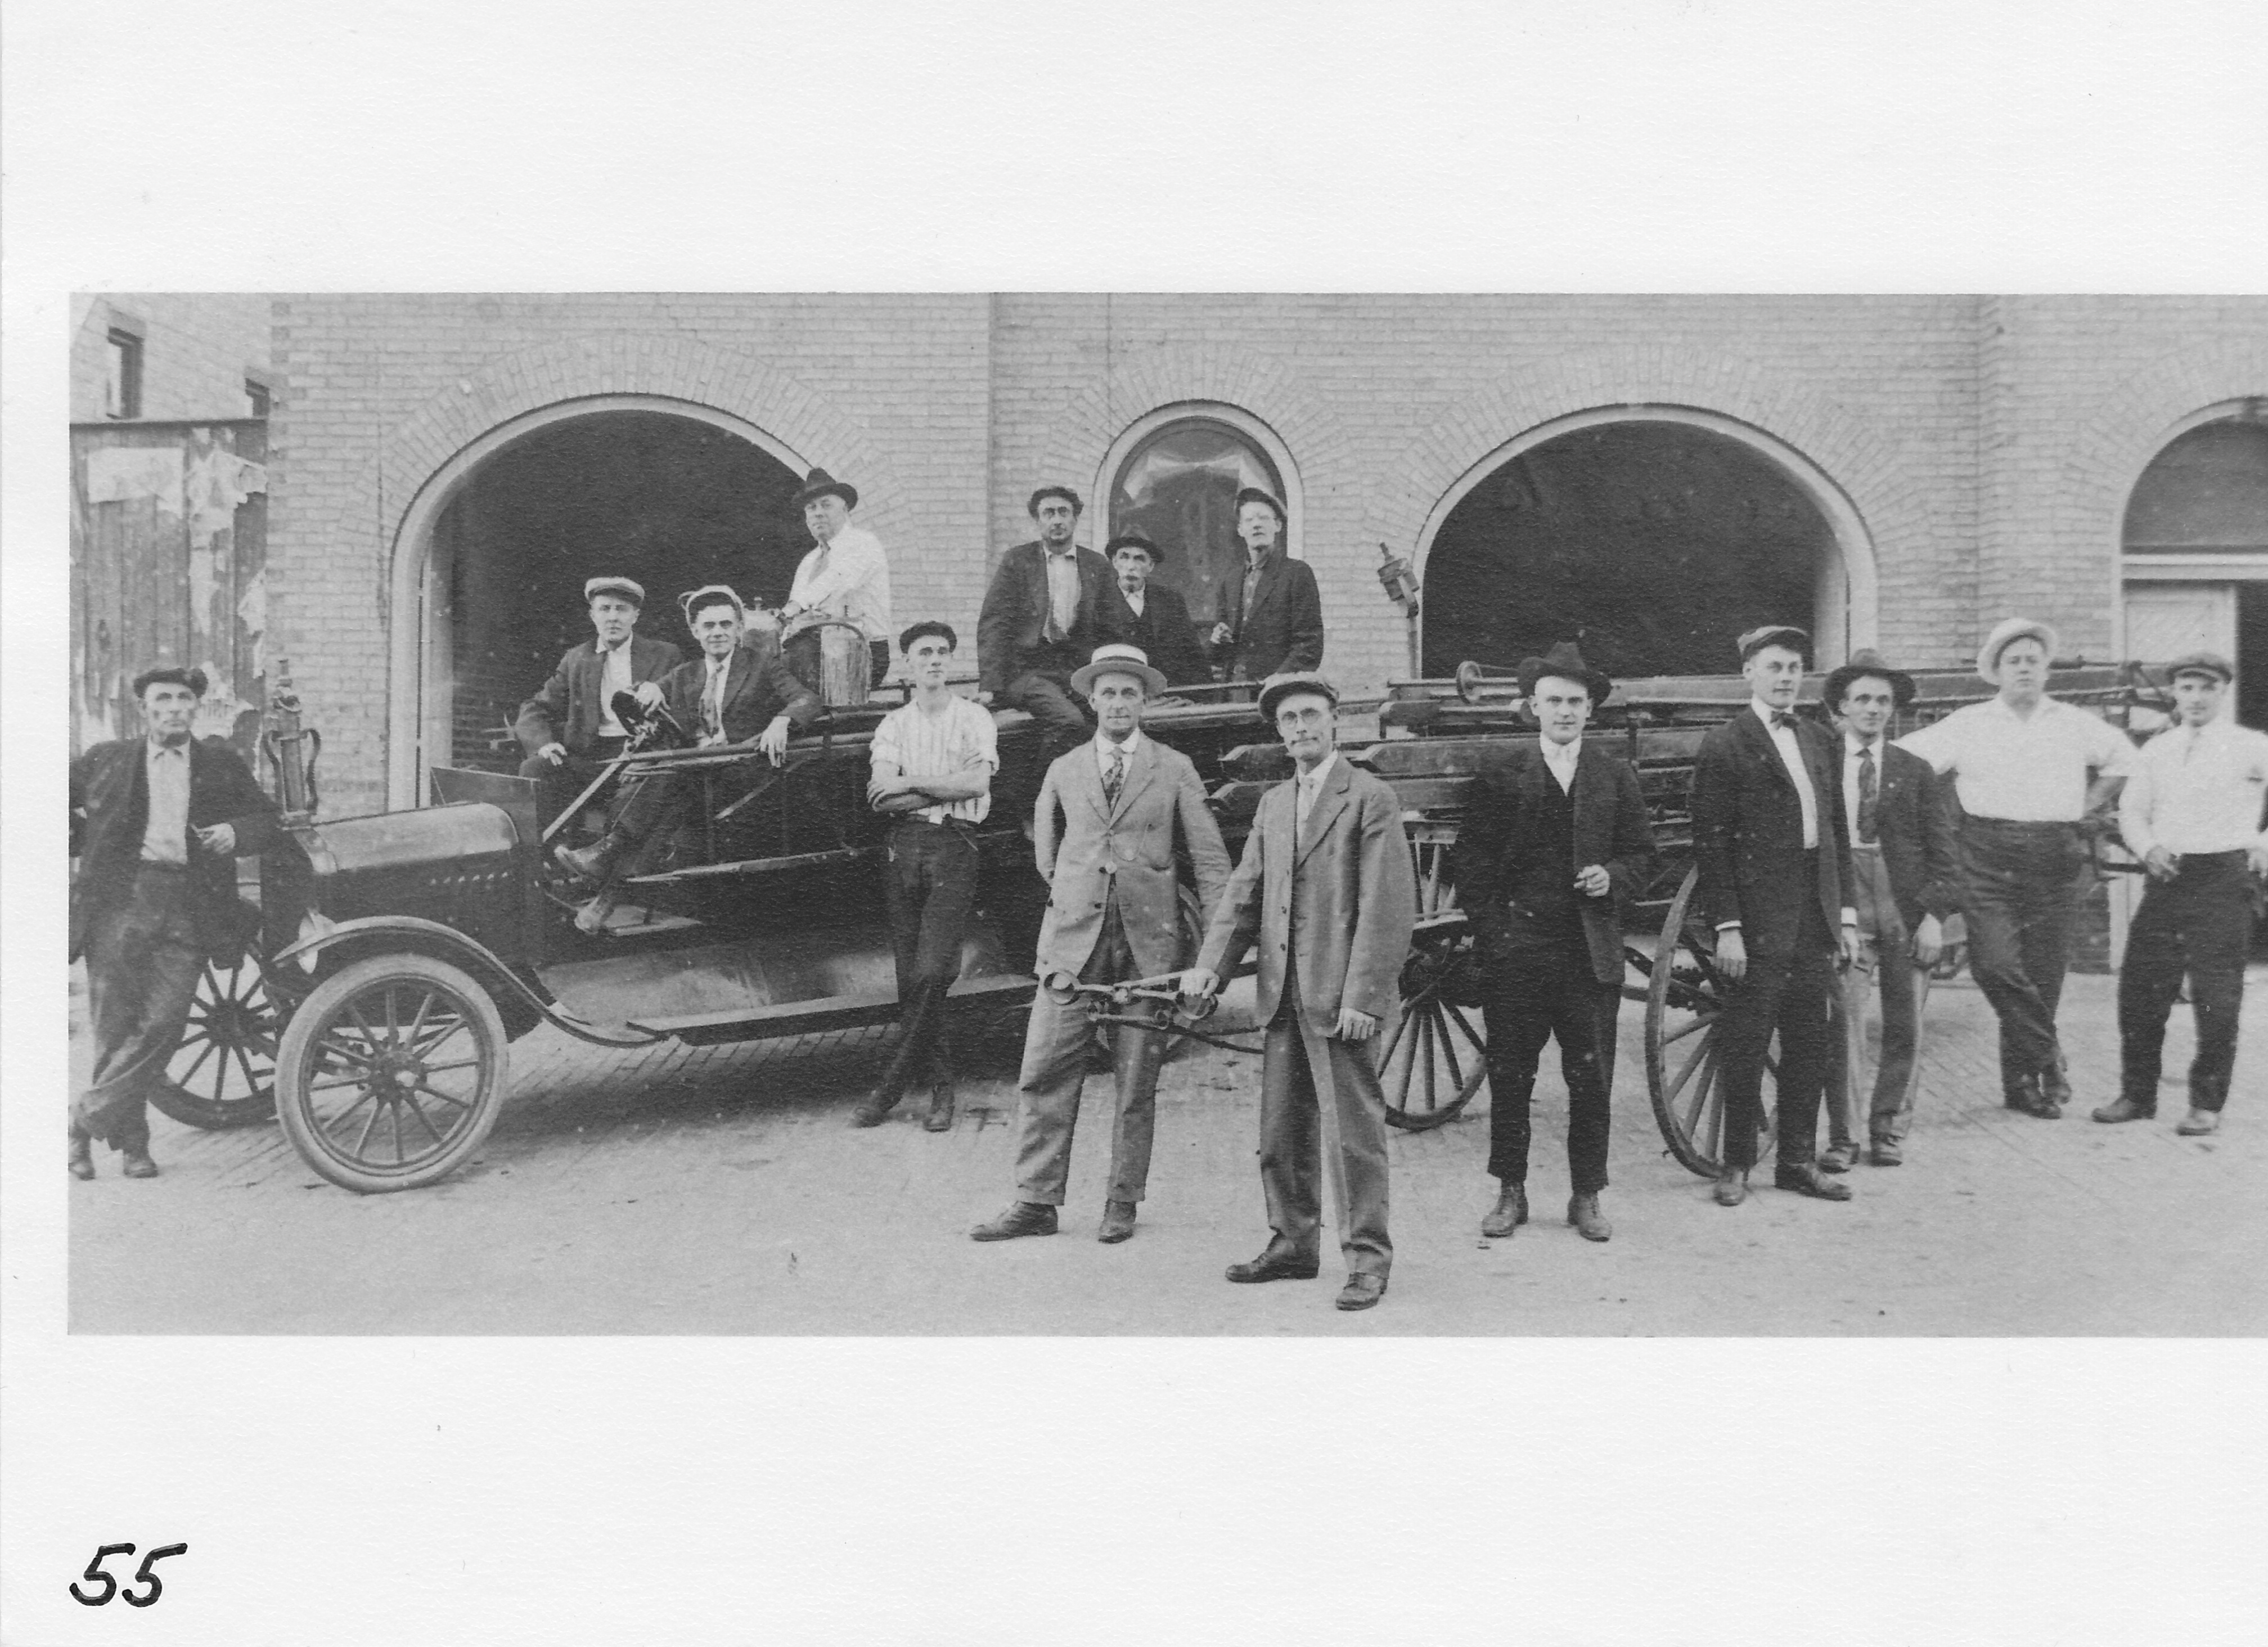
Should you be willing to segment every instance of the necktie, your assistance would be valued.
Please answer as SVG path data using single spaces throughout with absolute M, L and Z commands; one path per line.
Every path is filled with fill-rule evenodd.
M 1792 713 L 1786 711 L 1774 711 L 1771 717 L 1771 724 L 1774 729 L 1784 729 L 1793 731 L 1797 725 L 1797 719 Z
M 1107 805 L 1115 809 L 1122 790 L 1126 757 L 1123 748 L 1114 747 L 1109 751 L 1109 760 L 1103 781 Z
M 1870 744 L 1860 752 L 1858 776 L 1858 791 L 1859 800 L 1857 826 L 1859 841 L 1864 843 L 1875 842 L 1878 837 L 1878 791 L 1875 763 Z
M 721 735 L 723 730 L 721 721 L 721 694 L 725 673 L 725 666 L 711 661 L 703 702 L 706 729 L 711 735 Z

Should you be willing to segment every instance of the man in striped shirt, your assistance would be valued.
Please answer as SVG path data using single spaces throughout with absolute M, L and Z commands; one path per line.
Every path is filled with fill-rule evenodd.
M 913 1083 L 926 1075 L 933 1095 L 924 1126 L 931 1131 L 946 1131 L 953 1123 L 955 1099 L 946 1015 L 947 992 L 957 976 L 962 937 L 976 899 L 979 863 L 972 832 L 989 812 L 990 779 L 998 764 L 995 726 L 989 712 L 954 692 L 946 679 L 958 636 L 944 621 L 926 621 L 910 626 L 899 639 L 916 688 L 910 701 L 882 719 L 873 738 L 868 799 L 876 810 L 896 818 L 889 832 L 887 890 L 894 943 L 902 1039 L 879 1086 L 853 1113 L 854 1126 L 880 1125 Z

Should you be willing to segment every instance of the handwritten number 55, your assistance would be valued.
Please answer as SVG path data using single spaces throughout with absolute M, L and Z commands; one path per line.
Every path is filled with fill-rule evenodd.
M 132 1555 L 137 1547 L 130 1542 L 100 1546 L 85 1569 L 83 1577 L 103 1586 L 99 1594 L 85 1593 L 75 1580 L 68 1588 L 74 1599 L 88 1607 L 101 1607 L 121 1594 L 129 1606 L 144 1608 L 158 1601 L 163 1591 L 163 1583 L 152 1570 L 157 1561 L 187 1552 L 185 1542 L 156 1548 L 148 1552 L 133 1576 L 135 1584 L 147 1586 L 139 1595 L 131 1587 L 122 1592 L 114 1577 L 102 1567 L 104 1562 L 114 1555 Z

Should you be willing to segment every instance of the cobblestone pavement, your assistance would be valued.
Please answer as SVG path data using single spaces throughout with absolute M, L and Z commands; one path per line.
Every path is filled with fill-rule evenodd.
M 70 1187 L 70 1327 L 87 1333 L 860 1334 L 2254 1335 L 2268 1329 L 2268 1050 L 2256 999 L 2224 1131 L 2203 1141 L 2174 1135 L 2191 1037 L 2185 1008 L 2176 1014 L 2159 1121 L 2106 1129 L 2082 1112 L 2116 1094 L 2113 980 L 2073 978 L 2062 1011 L 2080 1111 L 2047 1124 L 1999 1108 L 1991 1012 L 1965 980 L 1933 995 L 1924 1091 L 1904 1167 L 1854 1170 L 1855 1202 L 1833 1206 L 1764 1188 L 1730 1211 L 1664 1153 L 1644 1092 L 1637 1009 L 1624 1011 L 1607 1246 L 1583 1243 L 1564 1224 L 1564 1093 L 1546 1056 L 1530 1188 L 1536 1220 L 1509 1241 L 1480 1239 L 1476 1222 L 1490 1202 L 1484 1113 L 1391 1142 L 1395 1269 L 1388 1299 L 1366 1315 L 1335 1312 L 1336 1264 L 1317 1283 L 1230 1287 L 1221 1267 L 1257 1252 L 1266 1237 L 1256 1163 L 1258 1059 L 1202 1048 L 1174 1059 L 1161 1089 L 1152 1193 L 1131 1243 L 1096 1244 L 1109 1082 L 1093 1077 L 1061 1235 L 980 1246 L 964 1231 L 1009 1200 L 1013 1047 L 989 1047 L 964 1086 L 957 1127 L 932 1136 L 907 1112 L 872 1132 L 845 1123 L 887 1040 L 873 1032 L 795 1045 L 604 1052 L 543 1029 L 514 1047 L 512 1098 L 480 1161 L 427 1191 L 360 1198 L 317 1180 L 274 1127 L 204 1134 L 152 1115 L 161 1180 L 129 1183 L 99 1149 L 99 1179 Z M 85 1053 L 75 1022 L 73 1080 Z

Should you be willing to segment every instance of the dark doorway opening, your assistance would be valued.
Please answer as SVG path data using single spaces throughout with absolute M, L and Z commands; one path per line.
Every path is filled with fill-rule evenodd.
M 1425 565 L 1423 673 L 1445 677 L 1465 659 L 1507 668 L 1564 639 L 1579 640 L 1588 661 L 1614 676 L 1732 673 L 1737 666 L 1733 641 L 1743 630 L 1770 621 L 1814 628 L 1819 580 L 1837 553 L 1832 526 L 1812 498 L 1772 460 L 1733 437 L 1674 422 L 1644 420 L 1578 430 L 1544 442 L 1507 460 L 1455 505 L 1437 533 Z

